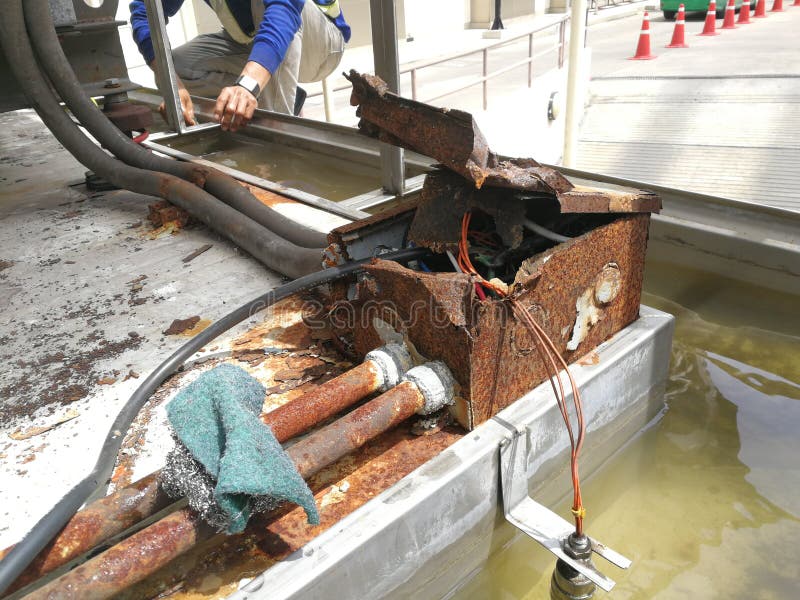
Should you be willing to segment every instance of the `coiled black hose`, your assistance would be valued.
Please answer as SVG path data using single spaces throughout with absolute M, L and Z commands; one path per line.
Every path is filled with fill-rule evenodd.
M 0 595 L 12 584 L 39 553 L 62 528 L 99 486 L 107 484 L 114 467 L 120 446 L 128 429 L 142 407 L 165 379 L 177 371 L 195 352 L 255 313 L 268 307 L 289 296 L 347 276 L 360 270 L 372 259 L 365 259 L 310 274 L 280 286 L 246 303 L 220 319 L 182 346 L 156 368 L 143 382 L 126 403 L 113 423 L 92 472 L 66 494 L 31 530 L 9 553 L 0 564 Z M 426 248 L 409 248 L 380 255 L 380 258 L 402 262 L 418 259 L 429 252 Z
M 297 246 L 268 230 L 198 187 L 172 175 L 132 167 L 110 156 L 86 137 L 61 108 L 39 68 L 26 31 L 21 0 L 9 0 L 4 3 L 3 17 L 0 21 L 0 40 L 13 73 L 30 103 L 61 144 L 83 164 L 116 185 L 135 192 L 163 198 L 184 209 L 214 230 L 233 241 L 268 267 L 294 278 L 319 270 L 321 266 L 322 254 L 320 250 Z
M 126 164 L 143 169 L 167 173 L 198 185 L 223 202 L 280 236 L 300 246 L 308 248 L 324 248 L 327 244 L 326 234 L 292 220 L 261 202 L 232 178 L 210 167 L 202 167 L 157 156 L 134 143 L 112 124 L 97 106 L 87 98 L 58 40 L 51 14 L 48 0 L 24 0 L 24 14 L 29 38 L 36 53 L 36 58 L 61 98 L 83 126 L 106 148 L 115 156 Z

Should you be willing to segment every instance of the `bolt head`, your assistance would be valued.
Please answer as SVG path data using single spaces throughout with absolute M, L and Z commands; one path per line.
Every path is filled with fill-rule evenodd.
M 105 88 L 115 88 L 120 87 L 120 80 L 117 78 L 109 78 L 105 80 L 104 85 Z

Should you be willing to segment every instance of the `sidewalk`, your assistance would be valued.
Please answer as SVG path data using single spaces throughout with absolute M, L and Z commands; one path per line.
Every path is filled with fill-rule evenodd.
M 800 63 L 796 47 L 797 29 L 800 25 L 800 8 L 789 7 L 786 13 L 774 13 L 716 37 L 697 37 L 702 27 L 702 15 L 689 15 L 686 26 L 687 49 L 666 49 L 674 24 L 656 15 L 651 24 L 651 44 L 656 60 L 628 62 L 642 21 L 635 17 L 594 29 L 589 39 L 595 43 L 594 76 L 590 89 L 590 100 L 581 129 L 577 168 L 642 181 L 800 211 L 800 82 Z

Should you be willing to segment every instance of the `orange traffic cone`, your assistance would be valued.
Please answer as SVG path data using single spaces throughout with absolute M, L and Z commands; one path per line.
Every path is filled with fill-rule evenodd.
M 697 35 L 704 36 L 715 36 L 720 34 L 715 30 L 716 20 L 716 4 L 715 0 L 711 0 L 709 4 L 708 10 L 704 25 L 703 31 Z M 761 0 L 759 1 L 763 2 L 766 0 Z
M 689 47 L 685 40 L 685 11 L 684 4 L 680 4 L 677 15 L 671 43 L 665 47 L 670 48 L 685 48 Z
M 725 13 L 723 25 L 721 29 L 736 29 L 735 20 L 735 7 L 734 0 L 728 0 L 728 2 Z
M 643 22 L 636 51 L 635 56 L 628 58 L 631 60 L 648 60 L 656 58 L 656 56 L 651 54 L 650 41 L 649 14 L 645 11 L 643 18 Z
M 774 0 L 773 7 L 772 6 L 771 12 L 784 12 L 785 10 L 783 7 L 783 0 Z
M 767 18 L 766 11 L 766 5 L 765 7 L 766 0 L 758 0 L 755 11 L 755 18 Z
M 750 5 L 748 0 L 744 0 L 742 4 L 740 10 L 739 17 L 736 24 L 753 24 L 750 20 Z M 799 2 L 800 0 L 795 0 Z

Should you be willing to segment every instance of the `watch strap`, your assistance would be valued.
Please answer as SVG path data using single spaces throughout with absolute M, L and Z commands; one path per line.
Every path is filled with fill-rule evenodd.
M 254 97 L 258 98 L 261 90 L 259 84 L 253 78 L 246 75 L 242 75 L 236 80 L 235 85 L 242 87 L 251 93 Z

